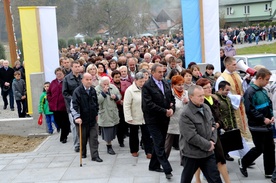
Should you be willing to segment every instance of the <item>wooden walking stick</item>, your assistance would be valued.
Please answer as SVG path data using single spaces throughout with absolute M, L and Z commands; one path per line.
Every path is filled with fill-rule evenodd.
M 82 131 L 81 124 L 79 124 L 79 134 L 80 148 L 80 167 L 82 167 Z

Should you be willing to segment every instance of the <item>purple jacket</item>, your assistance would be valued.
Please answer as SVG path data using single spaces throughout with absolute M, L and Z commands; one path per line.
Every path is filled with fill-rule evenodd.
M 62 85 L 63 81 L 60 82 L 56 79 L 51 82 L 49 89 L 47 93 L 47 97 L 49 104 L 50 111 L 66 111 L 65 101 L 62 92 Z

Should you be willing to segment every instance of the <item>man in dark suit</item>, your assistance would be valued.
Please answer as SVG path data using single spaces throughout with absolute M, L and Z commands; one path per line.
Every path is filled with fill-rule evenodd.
M 144 118 L 151 136 L 153 140 L 154 146 L 151 160 L 149 166 L 150 171 L 164 172 L 168 180 L 172 177 L 171 171 L 172 173 L 172 168 L 167 158 L 166 157 L 164 145 L 167 131 L 170 119 L 173 114 L 175 110 L 175 100 L 170 87 L 168 83 L 163 79 L 163 65 L 159 64 L 154 64 L 152 67 L 152 76 L 144 85 L 142 89 L 142 107 Z M 160 164 L 162 165 L 163 169 L 160 168 Z
M 9 62 L 10 61 L 7 60 L 3 61 L 3 66 L 4 67 L 0 68 L 0 75 L 1 93 L 4 102 L 4 106 L 3 109 L 5 110 L 7 107 L 8 103 L 7 96 L 9 95 L 10 108 L 12 112 L 13 110 L 14 112 L 14 96 L 12 88 L 12 84 L 14 77 L 14 70 L 10 67 L 9 66 Z

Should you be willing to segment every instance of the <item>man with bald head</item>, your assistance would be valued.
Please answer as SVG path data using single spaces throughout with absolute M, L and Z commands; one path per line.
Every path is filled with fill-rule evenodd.
M 74 90 L 72 99 L 71 104 L 71 112 L 76 124 L 78 135 L 80 139 L 82 137 L 82 158 L 87 158 L 87 150 L 86 145 L 89 140 L 90 152 L 92 161 L 100 162 L 104 161 L 99 157 L 98 146 L 98 123 L 97 125 L 99 107 L 98 102 L 96 91 L 92 86 L 92 76 L 88 73 L 84 73 L 82 80 L 82 84 Z M 81 137 L 79 133 L 79 129 L 81 126 L 82 132 Z

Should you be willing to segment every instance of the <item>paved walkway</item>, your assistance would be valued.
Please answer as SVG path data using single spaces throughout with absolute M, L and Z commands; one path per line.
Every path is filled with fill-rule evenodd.
M 180 182 L 180 178 L 182 170 L 180 163 L 179 152 L 173 149 L 169 160 L 173 168 L 173 178 L 170 180 L 166 180 L 164 173 L 159 173 L 148 171 L 148 165 L 149 161 L 143 152 L 141 150 L 138 158 L 133 158 L 129 152 L 128 137 L 125 143 L 126 147 L 120 148 L 116 140 L 112 144 L 117 155 L 111 155 L 107 154 L 105 144 L 99 136 L 100 141 L 99 150 L 100 156 L 103 160 L 103 163 L 91 162 L 90 152 L 88 152 L 88 157 L 82 161 L 84 166 L 80 167 L 80 162 L 79 153 L 73 152 L 72 137 L 69 137 L 69 141 L 65 144 L 59 143 L 59 134 L 54 134 L 46 139 L 35 151 L 27 153 L 4 154 L 0 154 L 0 183 L 22 182 L 34 183 L 43 182 L 55 183 L 59 182 L 70 183 L 68 182 L 76 183 L 80 182 L 83 183 L 87 182 L 100 183 L 158 183 L 171 182 L 175 183 Z M 262 160 L 261 157 L 256 160 L 256 165 L 249 169 L 248 168 L 249 177 L 247 178 L 243 177 L 239 171 L 237 160 L 236 157 L 234 162 L 227 162 L 227 164 L 232 183 L 269 183 L 270 179 L 264 179 Z M 203 179 L 202 183 L 207 183 Z

